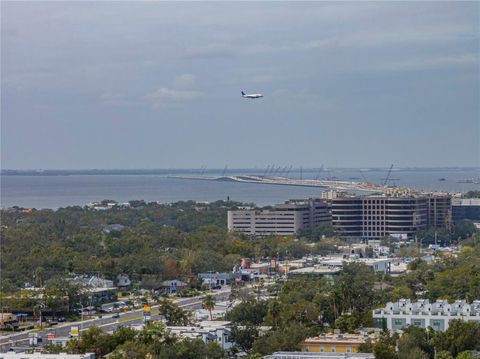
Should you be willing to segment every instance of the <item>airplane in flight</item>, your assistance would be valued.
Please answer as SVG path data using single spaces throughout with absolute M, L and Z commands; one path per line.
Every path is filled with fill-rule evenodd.
M 263 94 L 247 94 L 243 91 L 241 91 L 241 93 L 243 98 L 247 98 L 254 99 L 263 97 Z

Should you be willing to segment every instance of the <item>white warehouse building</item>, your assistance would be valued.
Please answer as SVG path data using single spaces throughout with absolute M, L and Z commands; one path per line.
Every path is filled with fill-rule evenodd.
M 411 325 L 422 328 L 432 327 L 435 331 L 444 331 L 448 329 L 450 320 L 459 319 L 467 321 L 475 321 L 480 323 L 480 300 L 475 300 L 470 304 L 463 300 L 458 300 L 451 304 L 444 300 L 438 300 L 431 304 L 427 298 L 416 302 L 412 302 L 408 299 L 401 299 L 397 302 L 388 302 L 385 308 L 377 309 L 373 310 L 373 318 L 377 327 L 381 328 L 385 323 L 387 328 L 394 331 L 399 330 Z

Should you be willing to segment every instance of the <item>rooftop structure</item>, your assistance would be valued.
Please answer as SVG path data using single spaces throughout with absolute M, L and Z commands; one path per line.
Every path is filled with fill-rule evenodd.
M 79 284 L 88 288 L 114 288 L 114 284 L 113 281 L 101 278 L 94 276 L 77 276 L 72 279 L 72 280 L 75 284 Z
M 324 276 L 331 276 L 337 274 L 341 271 L 341 267 L 334 267 L 326 265 L 314 265 L 314 266 L 295 269 L 289 270 L 288 273 L 289 276 L 306 276 L 310 277 L 317 276 L 315 277 Z
M 453 304 L 449 304 L 446 300 L 437 300 L 436 302 L 430 303 L 428 299 L 423 299 L 413 303 L 410 299 L 402 299 L 397 302 L 389 302 L 384 308 L 373 310 L 373 317 L 377 327 L 381 328 L 385 325 L 390 330 L 400 330 L 410 325 L 422 328 L 432 327 L 434 330 L 443 331 L 447 329 L 451 320 L 458 319 L 469 321 L 480 321 L 480 300 L 475 300 L 470 304 L 463 300 L 456 300 Z
M 385 257 L 381 258 L 360 258 L 353 256 L 345 258 L 333 256 L 327 257 L 320 257 L 319 260 L 320 264 L 332 268 L 338 268 L 342 267 L 344 262 L 349 263 L 354 262 L 358 263 L 362 263 L 369 267 L 371 267 L 374 272 L 390 273 L 392 263 L 394 259 Z
M 206 343 L 211 342 L 217 343 L 222 349 L 227 350 L 231 348 L 233 344 L 230 340 L 230 322 L 226 321 L 203 321 L 194 326 L 167 326 L 166 329 L 173 334 L 183 338 L 200 339 Z

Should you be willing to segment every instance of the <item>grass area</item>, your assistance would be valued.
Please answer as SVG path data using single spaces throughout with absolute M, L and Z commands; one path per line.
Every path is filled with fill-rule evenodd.
M 118 322 L 125 322 L 143 318 L 143 313 L 140 313 L 134 316 L 128 316 L 120 317 L 118 320 Z M 151 316 L 154 316 L 159 314 L 158 308 L 154 308 L 151 312 Z

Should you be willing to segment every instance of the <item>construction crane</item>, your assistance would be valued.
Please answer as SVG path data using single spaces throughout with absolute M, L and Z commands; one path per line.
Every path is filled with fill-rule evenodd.
M 271 176 L 275 168 L 275 164 L 272 164 L 269 171 L 268 171 L 267 175 Z
M 319 179 L 322 172 L 323 172 L 324 166 L 323 164 L 322 164 L 315 178 L 315 180 L 318 180 Z
M 270 165 L 268 165 L 265 170 L 262 177 L 265 177 L 267 174 L 270 168 Z
M 283 167 L 279 174 L 280 177 L 283 177 L 285 172 L 288 170 L 288 166 L 284 166 L 286 167 Z
M 288 178 L 288 174 L 289 174 L 293 167 L 291 164 L 290 166 L 286 172 L 285 175 L 286 178 Z
M 278 172 L 280 171 L 282 167 L 281 166 L 277 166 L 279 167 L 274 171 L 275 172 L 271 175 L 276 176 L 277 176 Z
M 386 186 L 390 178 L 391 173 L 394 165 L 392 163 L 391 165 L 388 172 L 387 176 L 384 181 L 383 186 L 383 187 L 387 187 Z
M 359 170 L 362 177 L 365 182 L 365 183 L 369 183 L 367 179 L 362 170 Z

